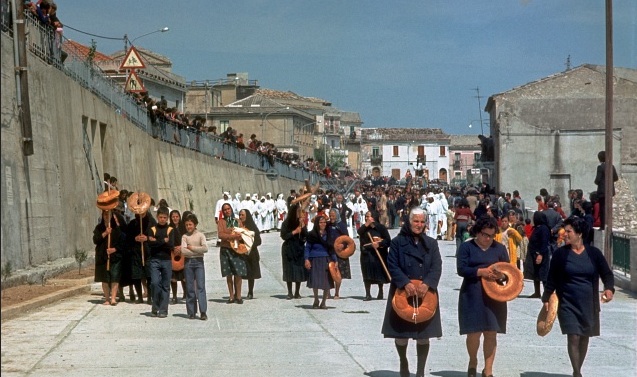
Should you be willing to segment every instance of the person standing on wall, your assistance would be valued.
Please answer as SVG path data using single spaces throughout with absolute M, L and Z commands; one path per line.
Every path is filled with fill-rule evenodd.
M 596 178 L 595 178 L 594 182 L 597 186 L 597 196 L 599 203 L 600 225 L 600 229 L 604 230 L 605 224 L 605 207 L 606 209 L 605 200 L 606 195 L 605 188 L 605 151 L 600 151 L 598 154 L 598 159 L 600 163 L 597 168 Z M 616 170 L 614 166 L 612 166 L 613 172 L 613 187 L 612 196 L 616 195 L 615 194 L 615 189 L 614 182 L 618 181 L 618 176 Z

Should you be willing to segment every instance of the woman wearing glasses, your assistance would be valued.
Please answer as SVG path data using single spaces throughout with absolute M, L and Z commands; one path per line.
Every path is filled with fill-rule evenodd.
M 457 254 L 457 274 L 464 278 L 459 294 L 458 314 L 460 334 L 466 334 L 466 345 L 469 356 L 468 377 L 475 377 L 478 363 L 477 355 L 480 347 L 480 340 L 483 336 L 482 344 L 485 364 L 482 373 L 483 377 L 492 376 L 492 370 L 495 357 L 497 342 L 497 333 L 506 333 L 507 307 L 506 302 L 500 302 L 492 299 L 483 292 L 481 279 L 496 280 L 498 277 L 488 267 L 497 262 L 509 262 L 509 257 L 505 247 L 500 243 L 494 241 L 498 226 L 495 217 L 485 216 L 478 219 L 472 229 L 474 238 L 461 244 Z

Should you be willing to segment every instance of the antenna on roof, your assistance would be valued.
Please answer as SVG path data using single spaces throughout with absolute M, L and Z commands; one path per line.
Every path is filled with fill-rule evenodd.
M 566 71 L 572 70 L 571 69 L 571 58 L 570 53 L 567 57 L 566 64 L 565 62 L 566 67 Z

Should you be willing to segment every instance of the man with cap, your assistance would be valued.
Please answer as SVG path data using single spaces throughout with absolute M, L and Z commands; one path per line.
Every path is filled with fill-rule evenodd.
M 232 207 L 232 203 L 230 200 L 230 193 L 228 192 L 223 192 L 223 198 L 218 200 L 215 207 L 215 214 L 214 212 L 215 219 L 215 223 L 218 224 L 219 218 L 222 217 L 221 211 L 223 204 L 227 203 L 231 205 Z M 217 234 L 216 242 L 216 246 L 220 246 L 221 241 Z

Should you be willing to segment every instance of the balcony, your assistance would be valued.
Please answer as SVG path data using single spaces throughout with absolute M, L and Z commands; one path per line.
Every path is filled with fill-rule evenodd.
M 461 161 L 459 160 L 457 160 L 453 162 L 453 170 L 461 170 Z
M 373 165 L 381 165 L 383 161 L 382 155 L 377 155 L 379 156 L 371 156 L 370 160 L 370 164 Z

